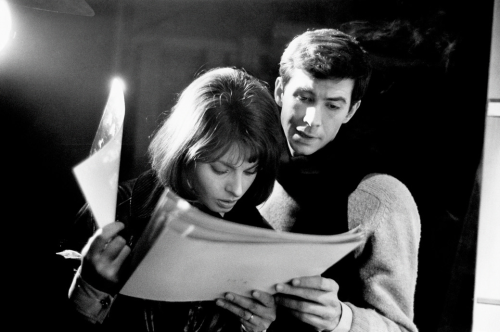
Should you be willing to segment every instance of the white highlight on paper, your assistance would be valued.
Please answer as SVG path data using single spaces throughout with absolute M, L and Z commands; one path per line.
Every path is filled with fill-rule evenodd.
M 73 172 L 96 220 L 100 228 L 101 228 L 115 220 L 117 192 L 123 131 L 123 126 L 125 110 L 125 106 L 123 90 L 123 83 L 118 79 L 114 79 L 109 96 L 95 137 L 92 146 L 89 158 L 88 158 L 73 168 Z

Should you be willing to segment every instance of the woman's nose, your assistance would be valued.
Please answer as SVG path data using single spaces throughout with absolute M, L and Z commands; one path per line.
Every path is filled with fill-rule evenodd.
M 235 173 L 228 181 L 226 185 L 226 191 L 230 192 L 233 196 L 238 197 L 242 196 L 243 194 L 243 190 L 242 175 L 235 172 Z

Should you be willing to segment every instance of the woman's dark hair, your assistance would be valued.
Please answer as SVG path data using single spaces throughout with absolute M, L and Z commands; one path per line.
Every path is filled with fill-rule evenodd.
M 149 148 L 150 160 L 160 182 L 187 200 L 196 200 L 196 196 L 188 184 L 196 162 L 212 162 L 220 158 L 235 144 L 239 149 L 241 160 L 246 159 L 258 163 L 258 172 L 255 180 L 245 195 L 245 199 L 257 205 L 266 200 L 271 193 L 279 164 L 280 155 L 285 147 L 278 109 L 267 85 L 243 70 L 231 68 L 217 68 L 206 72 L 194 80 L 181 94 L 176 105 L 172 109 L 169 115 L 156 132 Z

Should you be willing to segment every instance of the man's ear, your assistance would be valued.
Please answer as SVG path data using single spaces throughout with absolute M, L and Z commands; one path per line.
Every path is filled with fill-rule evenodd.
M 343 123 L 347 123 L 354 115 L 358 109 L 361 103 L 361 100 L 358 101 L 352 105 L 348 113 L 344 119 Z
M 281 75 L 279 78 L 278 76 L 275 82 L 275 87 L 274 94 L 275 100 L 278 106 L 282 107 L 283 88 L 283 83 Z

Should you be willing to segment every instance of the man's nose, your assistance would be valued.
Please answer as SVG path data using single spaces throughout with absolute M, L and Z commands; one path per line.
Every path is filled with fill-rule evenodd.
M 320 113 L 316 106 L 309 106 L 311 107 L 307 107 L 305 117 L 304 115 L 303 121 L 309 125 L 311 127 L 315 126 L 319 126 L 321 123 L 321 118 Z

